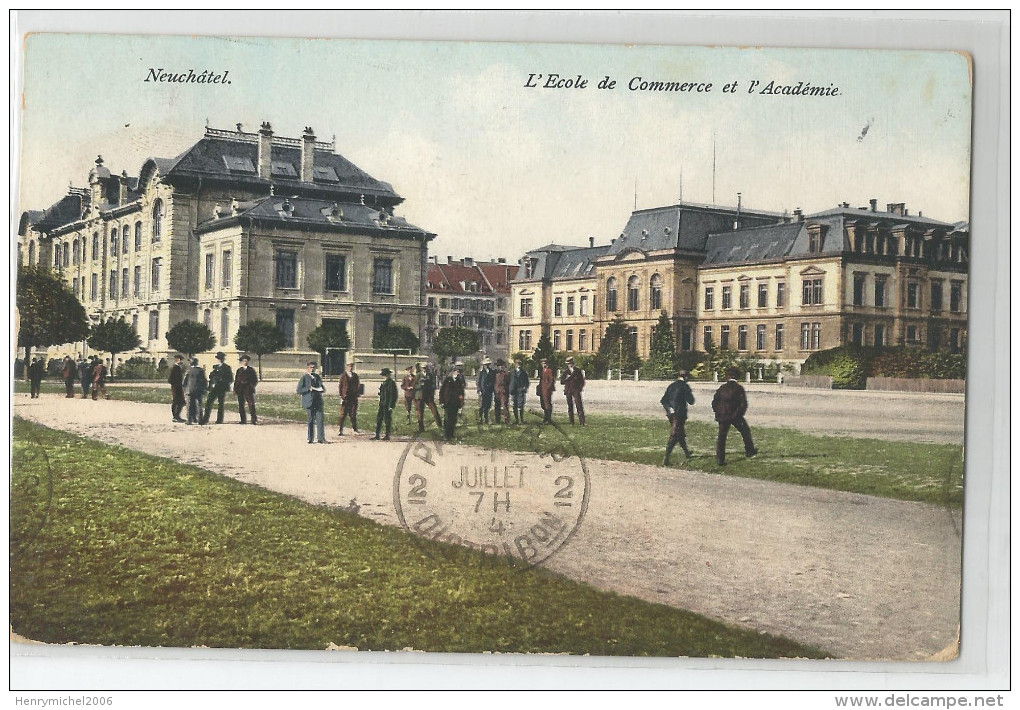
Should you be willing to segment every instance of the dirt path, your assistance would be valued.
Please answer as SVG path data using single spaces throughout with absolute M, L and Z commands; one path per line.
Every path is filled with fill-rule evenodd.
M 781 635 L 818 646 L 838 656 L 856 659 L 923 660 L 955 641 L 959 619 L 961 559 L 960 513 L 929 505 L 798 486 L 620 462 L 588 461 L 592 489 L 587 513 L 574 538 L 545 564 L 549 569 L 605 589 L 687 609 L 730 623 Z M 346 507 L 356 501 L 361 515 L 387 525 L 399 525 L 393 502 L 394 473 L 407 442 L 372 442 L 365 433 L 330 446 L 306 445 L 302 423 L 272 422 L 256 427 L 235 425 L 196 427 L 170 423 L 168 407 L 112 400 L 93 402 L 48 395 L 36 400 L 16 394 L 15 414 L 48 426 L 198 466 L 318 504 Z M 455 446 L 448 449 L 465 457 L 482 453 L 468 446 Z

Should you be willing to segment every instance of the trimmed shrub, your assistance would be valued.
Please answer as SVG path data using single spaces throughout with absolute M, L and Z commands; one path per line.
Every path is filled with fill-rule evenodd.
M 159 373 L 157 365 L 149 359 L 137 356 L 130 358 L 118 366 L 115 375 L 117 379 L 140 380 L 151 380 L 158 379 Z

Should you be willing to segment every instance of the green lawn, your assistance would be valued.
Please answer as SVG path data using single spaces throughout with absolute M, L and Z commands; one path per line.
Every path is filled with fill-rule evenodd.
M 15 418 L 11 510 L 10 622 L 16 634 L 51 643 L 322 649 L 331 644 L 375 650 L 412 648 L 440 652 L 544 652 L 604 655 L 822 657 L 825 653 L 784 639 L 724 625 L 689 612 L 597 590 L 537 568 L 522 570 L 469 550 L 414 540 L 400 528 L 383 526 L 344 511 L 314 506 L 190 466 L 65 434 Z
M 687 422 L 688 440 L 697 455 L 682 466 L 695 470 L 791 483 L 936 504 L 959 508 L 963 500 L 963 446 L 810 435 L 792 429 L 753 427 L 753 433 L 761 454 L 753 460 L 744 459 L 739 433 L 731 431 L 726 467 L 718 467 L 714 458 L 716 427 L 711 423 Z M 609 416 L 596 413 L 590 416 L 586 427 L 570 427 L 564 415 L 555 415 L 553 419 L 565 427 L 584 457 L 660 465 L 669 428 L 665 418 Z M 463 442 L 496 449 L 532 450 L 531 433 L 522 435 L 519 429 L 495 426 L 483 427 L 472 425 L 459 429 Z M 307 420 L 297 395 L 271 394 L 258 396 L 259 416 L 303 421 Z M 166 385 L 139 385 L 109 390 L 114 397 L 168 404 L 169 394 Z M 374 428 L 377 404 L 370 395 L 360 405 L 359 425 L 364 431 Z M 335 433 L 339 404 L 336 396 L 327 398 L 327 434 Z M 417 428 L 406 425 L 406 415 L 400 407 L 393 415 L 397 435 L 409 435 Z M 47 383 L 45 391 L 63 391 L 59 385 Z M 236 417 L 236 402 L 230 401 L 230 417 Z M 683 462 L 682 451 L 674 453 L 674 462 Z M 27 391 L 27 386 L 19 382 L 17 391 Z

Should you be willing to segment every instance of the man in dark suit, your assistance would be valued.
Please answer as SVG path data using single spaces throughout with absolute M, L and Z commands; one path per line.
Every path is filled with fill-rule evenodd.
M 77 367 L 72 359 L 69 355 L 64 358 L 62 365 L 62 374 L 65 386 L 66 398 L 74 398 L 74 385 L 77 375 Z
M 379 440 L 382 427 L 385 422 L 385 433 L 384 440 L 390 440 L 390 434 L 392 426 L 392 412 L 397 402 L 397 386 L 391 376 L 393 372 L 388 368 L 383 368 L 380 373 L 384 378 L 379 389 L 379 406 L 374 440 Z
M 185 369 L 182 355 L 176 354 L 174 357 L 174 365 L 169 369 L 168 382 L 171 386 L 172 396 L 172 402 L 171 406 L 173 421 L 178 422 L 186 422 L 180 415 L 186 403 L 183 385 L 185 376 Z
M 544 413 L 543 424 L 548 423 L 552 423 L 552 415 L 553 407 L 552 396 L 556 385 L 555 374 L 546 358 L 541 360 L 542 368 L 538 389 L 541 405 Z
M 463 364 L 458 362 L 454 367 L 454 371 L 445 378 L 440 389 L 440 403 L 444 408 L 444 437 L 448 442 L 454 438 L 457 421 L 460 410 L 463 406 L 466 384 L 463 374 Z
M 91 390 L 91 399 L 96 400 L 100 392 L 105 399 L 110 399 L 106 389 L 106 381 L 109 371 L 109 359 L 104 361 L 97 358 L 95 366 L 93 369 L 93 384 Z
M 355 363 L 352 361 L 347 363 L 345 372 L 341 375 L 339 383 L 339 393 L 341 400 L 341 407 L 339 427 L 339 436 L 343 436 L 343 430 L 346 418 L 350 416 L 354 432 L 358 434 L 357 413 L 361 386 L 359 377 L 355 371 Z
M 89 360 L 79 357 L 76 365 L 78 374 L 78 378 L 83 391 L 83 399 L 88 399 L 91 386 L 90 367 Z
M 412 420 L 412 413 L 414 398 L 414 390 L 416 382 L 414 372 L 415 368 L 413 365 L 407 367 L 405 371 L 406 373 L 403 379 L 400 387 L 403 392 L 403 397 L 407 415 L 407 423 L 410 424 Z
M 45 366 L 43 362 L 40 358 L 36 357 L 32 361 L 28 368 L 28 372 L 30 383 L 30 390 L 31 398 L 38 398 L 41 390 L 41 382 L 44 376 Z
M 530 385 L 530 381 L 521 359 L 515 360 L 515 366 L 511 375 L 509 388 L 513 401 L 514 419 L 516 423 L 520 423 L 524 420 L 527 392 Z
M 494 397 L 495 407 L 495 422 L 499 423 L 503 422 L 509 425 L 509 397 L 511 374 L 506 367 L 506 362 L 499 358 L 496 362 L 496 367 Z
M 435 400 L 437 387 L 435 369 L 431 364 L 427 364 L 423 367 L 419 364 L 415 388 L 415 402 L 417 410 L 418 424 L 418 432 L 424 432 L 424 415 L 426 408 L 430 410 L 439 429 L 443 429 L 443 423 L 438 411 Z
M 495 388 L 495 373 L 492 369 L 490 360 L 487 356 L 483 361 L 477 378 L 476 389 L 479 396 L 480 404 L 478 418 L 479 422 L 489 423 L 490 412 L 492 405 Z
M 749 427 L 744 417 L 748 407 L 745 389 L 736 381 L 740 374 L 740 370 L 736 368 L 728 368 L 727 373 L 728 381 L 718 388 L 714 396 L 712 405 L 716 420 L 719 424 L 716 451 L 717 462 L 720 466 L 725 465 L 725 451 L 728 432 L 731 425 L 736 428 L 742 437 L 746 456 L 750 458 L 754 457 L 758 452 L 754 445 Z
M 686 381 L 688 374 L 686 370 L 680 369 L 677 374 L 677 379 L 668 386 L 660 402 L 666 412 L 671 428 L 664 459 L 663 466 L 668 466 L 673 448 L 679 443 L 686 457 L 691 458 L 692 454 L 686 442 L 685 423 L 687 419 L 687 407 L 695 403 L 693 393 Z
M 202 424 L 207 424 L 209 420 L 213 403 L 217 402 L 217 424 L 222 424 L 224 419 L 224 406 L 226 394 L 230 391 L 234 380 L 232 368 L 225 363 L 225 353 L 219 352 L 215 355 L 217 362 L 209 376 L 209 389 L 204 411 Z
M 201 414 L 202 410 L 202 398 L 208 387 L 207 377 L 197 358 L 193 358 L 189 369 L 184 378 L 183 386 L 188 402 L 188 414 L 187 425 L 202 424 Z
M 250 357 L 246 354 L 240 357 L 240 365 L 235 374 L 233 388 L 234 393 L 237 397 L 241 424 L 246 424 L 246 406 L 250 416 L 252 426 L 257 424 L 257 418 L 255 406 L 255 390 L 258 383 L 258 373 L 250 364 Z
M 574 413 L 576 408 L 579 424 L 583 427 L 586 422 L 582 399 L 582 393 L 585 382 L 584 374 L 579 368 L 575 367 L 573 357 L 568 357 L 566 361 L 566 368 L 561 378 L 561 382 L 567 402 L 569 420 L 572 426 L 574 422 Z
M 324 429 L 324 404 L 323 399 L 324 387 L 321 377 L 316 373 L 317 361 L 308 361 L 306 373 L 302 375 L 297 387 L 297 392 L 302 398 L 302 405 L 306 410 L 308 415 L 307 428 L 307 443 L 313 444 L 313 436 L 317 435 L 318 444 L 326 444 Z

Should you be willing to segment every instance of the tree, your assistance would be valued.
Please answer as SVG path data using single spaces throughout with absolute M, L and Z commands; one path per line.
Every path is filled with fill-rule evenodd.
M 216 344 L 216 339 L 209 327 L 204 324 L 189 320 L 182 320 L 169 329 L 166 334 L 167 343 L 173 349 L 187 354 L 189 360 L 197 353 L 204 352 L 212 349 Z
M 649 358 L 642 367 L 642 377 L 649 379 L 672 379 L 675 375 L 678 364 L 678 355 L 676 349 L 675 339 L 671 321 L 667 314 L 663 312 L 652 332 Z
M 433 345 L 433 351 L 441 358 L 449 357 L 455 360 L 459 356 L 477 352 L 480 348 L 480 338 L 476 331 L 460 326 L 452 326 L 441 329 L 437 332 Z
M 27 267 L 18 268 L 16 296 L 20 322 L 17 345 L 26 349 L 26 362 L 30 361 L 32 348 L 45 347 L 84 340 L 88 335 L 89 327 L 85 309 L 57 273 L 43 266 Z
M 350 340 L 345 326 L 335 322 L 324 322 L 309 333 L 307 337 L 307 342 L 310 348 L 321 355 L 325 361 L 327 349 L 337 349 L 346 350 L 350 349 Z M 269 324 L 262 320 L 262 323 Z
M 600 359 L 608 369 L 619 369 L 625 372 L 631 372 L 640 368 L 641 360 L 637 354 L 635 345 L 628 326 L 621 316 L 617 315 L 608 325 L 599 347 L 598 354 Z
M 116 320 L 112 318 L 102 321 L 92 327 L 87 343 L 95 350 L 109 352 L 111 356 L 110 376 L 114 376 L 114 369 L 116 365 L 116 354 L 132 350 L 141 346 L 141 339 L 133 327 L 122 318 Z
M 394 324 L 380 329 L 374 334 L 372 345 L 374 350 L 388 351 L 393 350 L 409 350 L 412 354 L 417 353 L 420 343 L 420 339 L 412 329 L 406 326 Z
M 286 337 L 282 330 L 274 324 L 264 320 L 255 319 L 248 322 L 240 327 L 234 337 L 234 344 L 239 350 L 257 354 L 259 378 L 262 379 L 261 361 L 262 355 L 277 352 L 286 346 Z
M 542 359 L 546 359 L 551 367 L 554 371 L 558 370 L 561 364 L 557 355 L 554 349 L 548 333 L 543 333 L 539 339 L 533 354 L 532 359 L 536 366 L 540 366 Z

